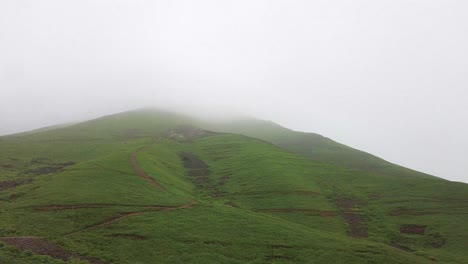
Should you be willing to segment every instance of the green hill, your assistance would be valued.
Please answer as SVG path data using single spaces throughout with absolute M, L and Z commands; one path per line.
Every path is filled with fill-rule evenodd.
M 212 123 L 203 123 L 203 126 L 210 130 L 231 133 L 236 133 L 265 140 L 283 148 L 312 159 L 351 168 L 368 171 L 384 175 L 397 176 L 405 176 L 434 177 L 429 175 L 402 167 L 391 163 L 373 155 L 347 146 L 334 141 L 318 134 L 301 132 L 290 130 L 272 122 L 255 119 L 249 119 L 245 118 L 228 122 Z
M 178 263 L 468 263 L 466 249 L 468 242 L 468 185 L 435 178 L 396 166 L 365 153 L 354 150 L 317 135 L 294 132 L 268 122 L 254 121 L 227 124 L 202 122 L 185 116 L 167 112 L 144 110 L 123 113 L 69 126 L 23 134 L 0 137 L 0 263 Z

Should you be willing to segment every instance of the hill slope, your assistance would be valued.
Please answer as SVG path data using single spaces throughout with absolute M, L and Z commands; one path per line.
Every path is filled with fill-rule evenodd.
M 385 175 L 309 159 L 282 149 L 266 142 L 240 135 L 209 132 L 189 125 L 200 122 L 180 115 L 150 111 L 135 111 L 102 118 L 58 129 L 0 138 L 0 242 L 0 263 L 61 263 L 65 260 L 99 263 L 228 263 L 429 263 L 467 263 L 465 249 L 468 242 L 468 188 L 466 184 L 453 183 L 435 178 Z
M 384 175 L 408 177 L 434 177 L 429 175 L 402 167 L 391 163 L 373 155 L 347 146 L 334 141 L 318 134 L 301 132 L 290 130 L 272 122 L 255 119 L 241 119 L 230 122 L 211 123 L 203 123 L 202 126 L 210 130 L 223 132 L 240 134 L 265 140 L 283 148 L 312 159 L 351 168 L 368 171 Z

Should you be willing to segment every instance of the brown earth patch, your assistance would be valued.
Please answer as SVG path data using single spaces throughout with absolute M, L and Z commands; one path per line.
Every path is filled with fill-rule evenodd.
M 238 208 L 239 206 L 233 202 L 229 201 L 224 204 L 230 207 Z
M 52 160 L 48 158 L 44 158 L 38 157 L 40 158 L 34 158 L 29 162 L 32 164 L 38 164 L 51 163 L 52 161 Z
M 211 192 L 211 196 L 219 198 L 227 196 L 227 193 L 219 190 L 216 188 L 212 188 L 215 189 Z
M 368 237 L 367 228 L 364 223 L 365 221 L 361 214 L 354 212 L 343 212 L 342 215 L 345 220 L 349 226 L 350 227 L 349 234 L 351 237 L 362 238 Z
M 320 193 L 312 191 L 302 191 L 298 190 L 300 191 L 296 191 L 292 192 L 295 194 L 302 195 L 309 195 L 316 196 L 320 195 Z
M 411 234 L 416 234 L 423 235 L 427 226 L 425 225 L 421 225 L 408 224 L 400 226 L 400 233 Z
M 59 163 L 52 163 L 52 160 L 48 158 L 35 158 L 30 161 L 30 164 L 35 165 L 48 165 L 37 168 L 31 169 L 24 171 L 24 173 L 28 174 L 39 175 L 62 172 L 65 167 L 66 167 L 75 165 L 76 163 L 72 161 Z
M 339 208 L 343 209 L 350 210 L 356 207 L 357 208 L 362 205 L 362 201 L 359 200 L 354 198 L 345 197 L 341 197 L 336 199 L 336 203 Z
M 209 166 L 205 163 L 195 155 L 191 153 L 187 152 L 183 152 L 178 155 L 182 158 L 182 160 L 185 168 L 189 169 L 189 175 L 192 176 L 199 176 L 200 174 L 204 175 L 205 174 L 209 174 L 208 167 Z
M 449 202 L 454 203 L 452 202 L 459 203 L 468 203 L 468 199 L 451 198 L 441 197 L 430 197 L 426 196 L 410 195 L 404 195 L 407 197 L 421 198 L 424 199 L 434 202 Z
M 13 247 L 17 248 L 23 251 L 28 250 L 38 255 L 44 255 L 49 256 L 55 259 L 59 259 L 64 261 L 68 261 L 74 258 L 76 259 L 85 260 L 93 264 L 100 264 L 104 263 L 97 259 L 80 255 L 66 250 L 62 248 L 55 244 L 38 237 L 8 237 L 4 238 L 1 238 L 1 240 Z
M 4 169 L 11 170 L 9 169 L 14 169 L 15 167 L 14 165 L 10 164 L 0 164 L 0 167 Z
M 10 201 L 13 201 L 19 198 L 25 194 L 23 193 L 14 193 L 10 195 L 9 198 Z
M 298 195 L 313 196 L 317 196 L 321 195 L 320 193 L 312 191 L 301 190 L 283 191 L 278 190 L 274 191 L 255 191 L 239 192 L 233 193 L 236 195 L 261 195 L 268 194 L 287 195 Z
M 367 254 L 365 255 L 370 254 L 377 255 L 381 254 L 381 252 L 373 250 L 362 249 L 358 249 L 353 251 L 359 254 Z
M 23 173 L 36 175 L 41 175 L 55 173 L 61 172 L 63 171 L 65 167 L 71 166 L 76 164 L 75 162 L 69 161 L 71 162 L 58 163 L 50 164 L 46 166 L 27 170 Z M 40 162 L 33 160 L 32 163 L 42 164 L 44 163 Z
M 106 207 L 106 205 L 50 205 L 46 206 L 43 206 L 34 208 L 38 211 L 46 212 L 49 211 L 55 211 L 72 210 L 88 208 L 99 208 Z
M 25 171 L 26 174 L 41 175 L 47 174 L 56 173 L 63 171 L 64 167 L 62 166 L 46 166 L 42 167 L 28 170 Z
M 268 255 L 270 256 L 266 256 L 265 259 L 267 261 L 284 260 L 293 260 L 294 258 L 289 256 L 273 255 Z
M 422 202 L 431 202 L 450 203 L 468 203 L 468 199 L 453 198 L 439 197 L 422 196 L 414 195 L 406 195 L 398 196 L 398 198 L 394 197 L 396 196 L 391 196 L 379 195 L 379 198 L 394 198 L 391 200 L 385 201 L 385 203 L 392 204 L 392 203 L 411 202 L 419 201 Z
M 215 195 L 219 196 L 220 192 L 213 184 L 211 178 L 209 177 L 210 171 L 209 173 L 208 165 L 200 159 L 195 155 L 191 153 L 187 152 L 183 152 L 179 154 L 182 161 L 183 165 L 187 170 L 188 175 L 191 177 L 197 189 L 211 190 Z
M 210 241 L 204 241 L 203 243 L 207 245 L 220 245 L 224 247 L 229 245 L 232 243 L 224 241 L 218 241 L 212 240 Z
M 0 191 L 2 191 L 8 189 L 15 188 L 15 187 L 29 183 L 33 180 L 31 179 L 15 179 L 17 180 L 12 180 L 4 181 L 0 182 Z
M 441 248 L 446 243 L 447 239 L 447 238 L 440 233 L 438 232 L 434 233 L 428 234 L 428 239 L 429 237 L 428 243 L 431 247 L 436 248 Z
M 438 214 L 441 212 L 435 212 L 425 211 L 427 212 L 422 211 L 418 211 L 410 209 L 401 209 L 399 210 L 395 210 L 388 213 L 388 215 L 393 216 L 414 216 L 429 215 Z
M 459 210 L 457 212 L 457 209 L 465 209 L 466 207 L 464 206 L 462 207 L 448 207 L 428 208 L 424 208 L 429 210 L 431 211 L 422 211 L 415 209 L 399 209 L 388 212 L 389 217 L 390 216 L 416 216 L 431 215 L 435 215 L 439 214 L 444 215 L 463 215 L 468 214 L 468 212 L 464 212 Z M 445 212 L 437 211 L 438 210 L 443 210 L 441 209 L 445 210 L 449 209 L 454 210 L 449 212 Z
M 211 135 L 218 134 L 215 132 L 213 132 L 194 127 L 195 126 L 187 125 L 182 125 L 170 130 L 166 133 L 168 138 L 180 141 L 186 141 L 190 142 L 194 139 L 204 137 Z
M 275 244 L 277 245 L 271 245 L 271 248 L 276 249 L 290 249 L 294 247 L 287 245 L 281 245 Z
M 225 185 L 226 181 L 229 180 L 230 176 L 228 175 L 224 175 L 221 177 L 220 178 L 218 182 L 218 185 L 221 186 Z
M 287 209 L 262 209 L 256 210 L 262 212 L 281 213 L 294 213 L 298 212 L 307 213 L 320 216 L 323 217 L 336 217 L 338 212 L 321 210 L 313 209 L 293 209 L 289 208 Z
M 395 248 L 405 251 L 406 251 L 410 252 L 415 251 L 413 250 L 409 247 L 399 244 L 395 242 L 394 242 L 389 245 Z
M 352 237 L 359 238 L 364 238 L 368 237 L 367 227 L 365 223 L 365 219 L 360 212 L 354 211 L 352 210 L 360 207 L 362 202 L 359 200 L 353 198 L 341 197 L 336 199 L 336 203 L 341 211 L 341 215 L 349 226 L 348 234 Z
M 383 196 L 381 194 L 375 193 L 373 194 L 372 194 L 368 196 L 370 200 L 371 199 L 374 200 L 381 199 Z
M 76 163 L 72 161 L 68 162 L 60 163 L 55 163 L 54 165 L 60 166 L 64 167 L 71 166 L 75 165 Z
M 175 207 L 168 206 L 154 205 L 140 205 L 120 204 L 78 204 L 74 205 L 49 205 L 37 207 L 35 209 L 39 211 L 54 211 L 73 210 L 82 209 L 93 208 L 114 207 L 141 207 L 156 210 L 170 209 Z
M 135 234 L 110 234 L 112 235 L 107 235 L 107 237 L 114 237 L 127 239 L 136 240 L 143 240 L 148 239 L 144 236 Z

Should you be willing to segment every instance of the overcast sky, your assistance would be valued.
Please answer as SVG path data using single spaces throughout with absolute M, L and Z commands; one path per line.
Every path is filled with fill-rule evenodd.
M 468 1 L 464 0 L 351 0 L 347 1 L 269 0 L 197 1 L 79 0 L 72 1 L 58 0 L 0 0 L 0 134 L 7 134 L 70 121 L 82 120 L 116 112 L 150 105 L 186 109 L 200 108 L 232 111 L 274 121 L 292 129 L 319 133 L 350 146 L 370 152 L 395 163 L 452 180 L 468 182 Z

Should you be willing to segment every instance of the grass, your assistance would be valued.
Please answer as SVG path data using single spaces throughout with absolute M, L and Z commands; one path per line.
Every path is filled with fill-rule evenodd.
M 464 184 L 450 182 L 431 177 L 393 175 L 315 160 L 289 151 L 267 142 L 235 134 L 211 134 L 190 138 L 180 135 L 177 140 L 171 139 L 167 130 L 193 120 L 176 115 L 144 111 L 121 114 L 62 128 L 0 138 L 0 182 L 30 179 L 25 183 L 11 188 L 0 189 L 0 236 L 40 236 L 80 255 L 97 258 L 107 263 L 384 263 L 467 263 L 466 246 L 468 242 L 468 187 Z M 62 261 L 20 250 L 0 241 L 0 263 L 64 263 Z M 190 175 L 178 155 L 183 152 L 193 153 L 208 166 L 208 173 L 201 184 L 196 184 L 199 178 Z M 166 191 L 159 190 L 138 175 L 130 162 L 130 155 L 143 146 L 148 146 L 137 158 L 138 165 L 151 177 L 163 186 Z M 400 226 L 414 224 L 427 226 L 424 234 L 400 234 Z M 350 237 L 350 232 L 357 224 L 366 228 L 368 237 L 364 238 Z M 87 208 L 45 210 L 40 208 L 53 205 L 93 205 Z M 134 212 L 139 213 L 111 223 L 96 225 Z M 191 201 L 197 202 L 189 208 L 174 209 Z M 44 168 L 61 168 L 51 173 L 42 173 Z M 170 210 L 151 209 L 157 205 Z M 71 263 L 83 262 L 72 259 Z
M 213 131 L 241 134 L 270 142 L 280 147 L 290 151 L 304 156 L 314 160 L 322 161 L 327 163 L 360 170 L 373 172 L 375 174 L 379 174 L 392 176 L 413 177 L 422 177 L 427 178 L 432 176 L 393 164 L 373 155 L 336 142 L 326 137 L 313 133 L 307 133 L 290 130 L 272 122 L 249 118 L 245 118 L 228 122 L 200 122 L 199 125 Z

